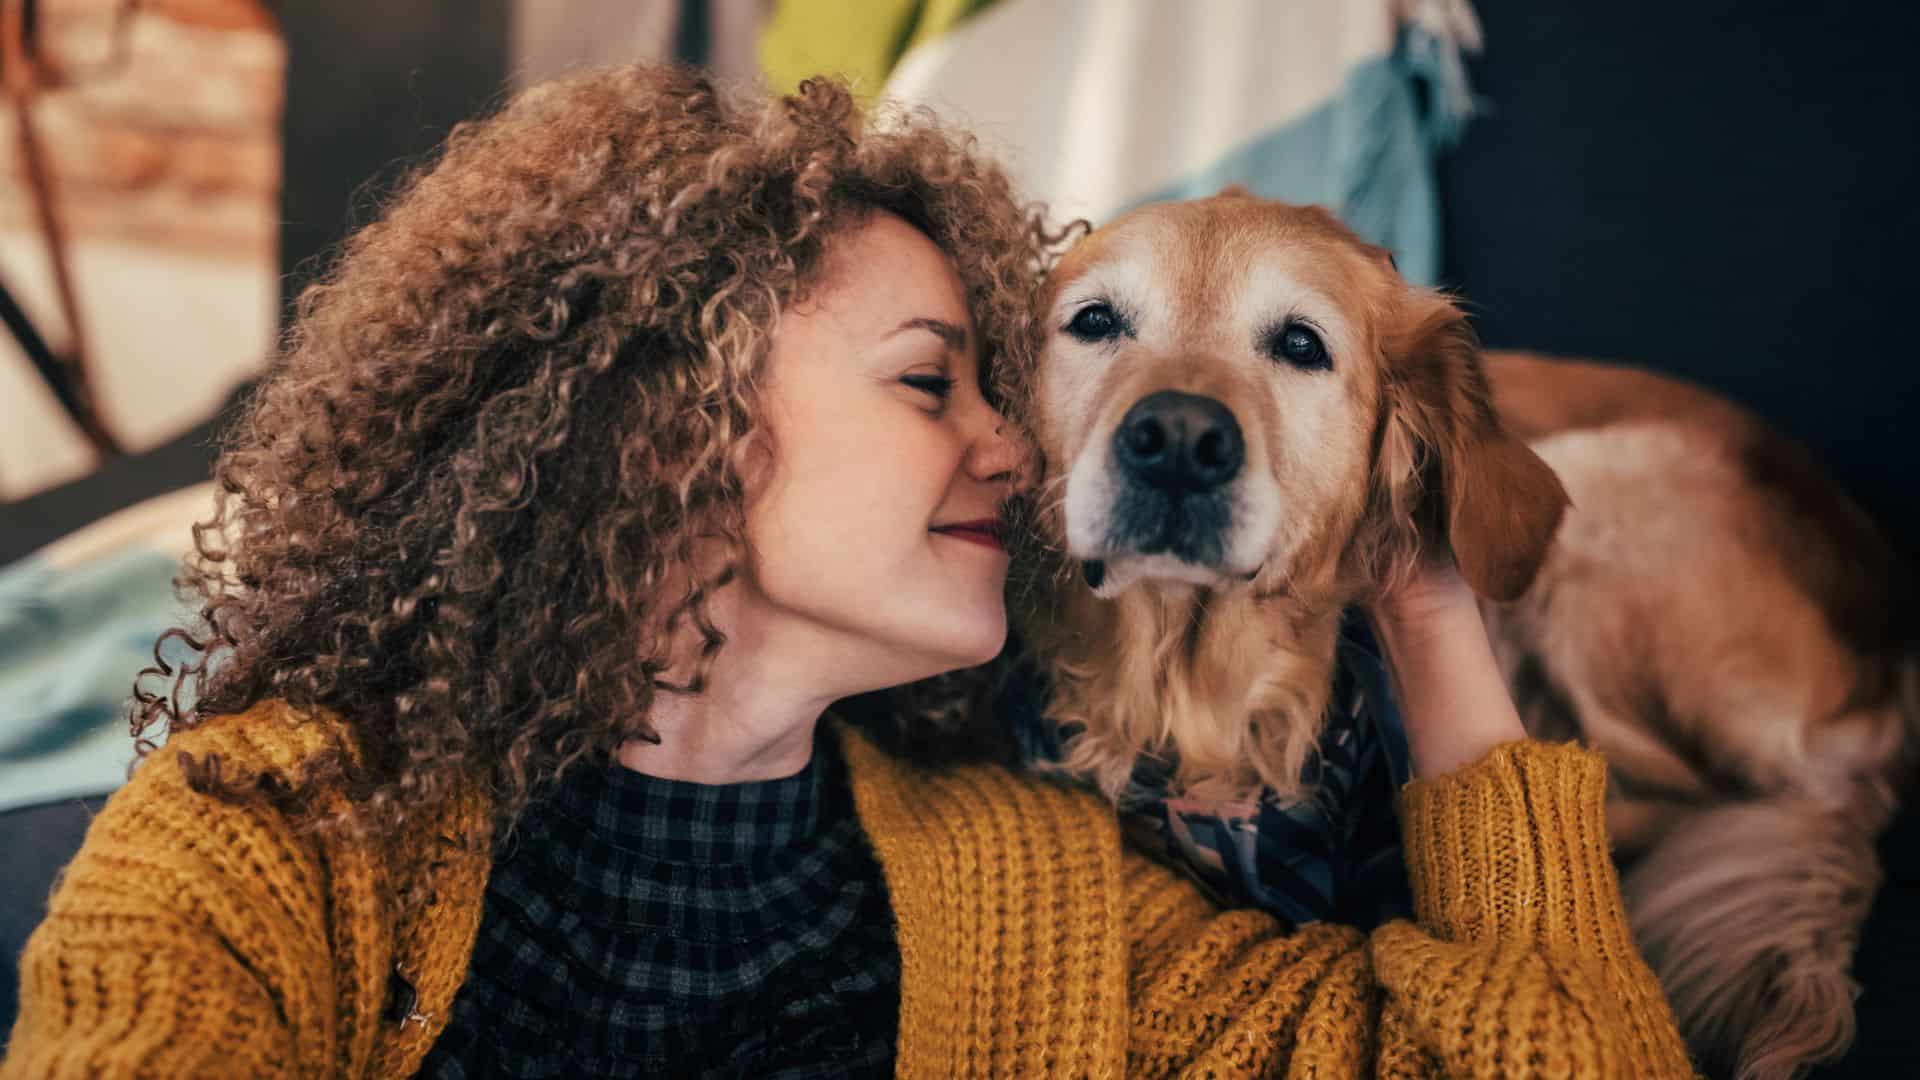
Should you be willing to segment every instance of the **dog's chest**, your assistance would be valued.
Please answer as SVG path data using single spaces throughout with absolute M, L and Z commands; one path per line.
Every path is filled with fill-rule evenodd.
M 1142 756 L 1121 799 L 1128 841 L 1185 871 L 1224 907 L 1258 907 L 1294 925 L 1330 920 L 1365 928 L 1412 911 L 1393 804 L 1394 794 L 1410 774 L 1405 742 L 1383 665 L 1363 626 L 1351 622 L 1340 640 L 1322 732 L 1301 773 L 1306 798 L 1285 800 L 1269 789 L 1254 798 L 1228 801 L 1197 799 L 1172 792 L 1170 763 Z M 1050 689 L 1044 676 L 1029 670 L 1003 693 L 998 707 L 1028 761 L 1042 768 L 1062 761 L 1072 732 L 1064 732 L 1046 715 Z

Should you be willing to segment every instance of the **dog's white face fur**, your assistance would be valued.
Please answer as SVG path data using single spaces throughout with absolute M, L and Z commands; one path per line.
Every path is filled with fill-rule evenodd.
M 1340 612 L 1409 572 L 1422 555 L 1453 550 L 1465 577 L 1482 595 L 1508 600 L 1525 589 L 1556 528 L 1565 498 L 1550 469 L 1499 428 L 1466 319 L 1444 296 L 1406 285 L 1384 250 L 1364 243 L 1325 212 L 1229 193 L 1211 199 L 1145 207 L 1095 232 L 1061 259 L 1039 310 L 1045 336 L 1025 409 L 1046 469 L 1036 497 L 1040 528 L 1058 561 L 1022 635 L 1051 668 L 1054 720 L 1079 727 L 1064 764 L 1117 795 L 1141 752 L 1177 759 L 1175 788 L 1241 798 L 1260 786 L 1297 794 L 1299 769 L 1322 724 Z
M 1095 593 L 1110 598 L 1145 580 L 1225 588 L 1252 580 L 1284 588 L 1300 558 L 1337 525 L 1351 525 L 1362 509 L 1371 437 L 1377 423 L 1380 382 L 1372 324 L 1335 298 L 1349 283 L 1315 265 L 1317 250 L 1227 215 L 1196 214 L 1193 203 L 1130 216 L 1096 235 L 1063 261 L 1044 317 L 1049 335 L 1036 386 L 1044 445 L 1056 449 L 1065 549 L 1074 560 L 1094 564 Z M 1244 448 L 1240 467 L 1223 483 L 1153 483 L 1117 448 L 1128 432 L 1123 423 L 1137 404 L 1165 391 L 1218 403 Z M 1381 277 L 1362 262 L 1342 271 L 1363 277 Z M 1076 332 L 1075 319 L 1111 333 L 1098 336 Z

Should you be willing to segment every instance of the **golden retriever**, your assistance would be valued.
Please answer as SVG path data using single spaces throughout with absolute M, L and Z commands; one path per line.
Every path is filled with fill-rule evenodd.
M 1485 360 L 1464 314 L 1444 295 L 1405 284 L 1385 250 L 1366 244 L 1327 213 L 1227 192 L 1209 200 L 1148 206 L 1090 234 L 1055 267 L 1041 302 L 1042 342 L 1023 406 L 1045 466 L 1034 508 L 1049 550 L 1026 566 L 1020 634 L 1049 674 L 1048 717 L 1072 732 L 1062 764 L 1118 799 L 1142 753 L 1173 762 L 1172 788 L 1193 798 L 1244 799 L 1262 787 L 1294 799 L 1328 701 L 1340 616 L 1446 549 L 1487 605 L 1498 650 L 1534 735 L 1590 740 L 1616 769 L 1609 823 L 1634 864 L 1624 879 L 1637 930 L 1703 1063 L 1775 1076 L 1844 1047 L 1852 1025 L 1846 966 L 1875 879 L 1871 835 L 1887 821 L 1914 667 L 1882 631 L 1873 579 L 1897 563 L 1863 518 L 1755 422 L 1708 395 L 1642 374 L 1516 357 Z

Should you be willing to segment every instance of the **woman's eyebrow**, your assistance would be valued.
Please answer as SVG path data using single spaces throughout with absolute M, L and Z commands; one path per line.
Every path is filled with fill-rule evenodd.
M 958 352 L 967 352 L 969 336 L 967 329 L 947 321 L 929 317 L 917 317 L 906 320 L 884 337 L 890 338 L 911 330 L 925 330 L 938 336 L 950 350 Z

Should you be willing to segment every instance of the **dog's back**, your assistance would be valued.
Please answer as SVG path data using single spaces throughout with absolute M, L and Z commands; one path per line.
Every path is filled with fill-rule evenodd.
M 1489 627 L 1531 731 L 1541 737 L 1579 737 L 1607 753 L 1613 772 L 1608 821 L 1626 868 L 1623 884 L 1639 937 L 1698 1049 L 1747 1075 L 1785 1075 L 1785 1068 L 1844 1046 L 1851 1035 L 1848 969 L 1855 937 L 1879 877 L 1870 840 L 1889 818 L 1915 740 L 1912 578 L 1885 535 L 1819 471 L 1805 452 L 1746 412 L 1698 388 L 1631 368 L 1492 353 L 1486 359 L 1501 419 L 1558 472 L 1574 504 L 1531 591 L 1514 605 L 1488 607 Z

